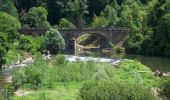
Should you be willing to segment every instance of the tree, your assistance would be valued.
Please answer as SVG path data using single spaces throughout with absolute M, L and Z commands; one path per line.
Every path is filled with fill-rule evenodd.
M 109 4 L 109 2 L 110 4 L 112 0 L 87 0 L 87 2 L 89 14 L 88 16 L 91 18 L 95 15 L 98 16 L 100 16 L 101 10 L 102 12 L 105 8 L 105 6 Z
M 162 16 L 158 22 L 158 26 L 156 27 L 156 31 L 154 33 L 152 37 L 152 41 L 151 39 L 150 44 L 148 48 L 151 48 L 149 49 L 148 50 L 149 54 L 163 56 L 170 56 L 170 13 L 168 14 L 164 14 L 166 15 Z
M 95 16 L 94 19 L 94 21 L 92 23 L 92 27 L 94 28 L 98 28 L 111 27 L 115 27 L 117 24 L 119 20 L 118 16 L 117 15 L 117 11 L 114 9 L 116 8 L 114 8 L 109 5 L 107 6 L 106 7 L 101 13 L 99 17 Z
M 114 25 L 114 28 L 117 24 L 119 20 L 116 9 L 115 8 L 110 6 L 109 4 L 107 7 L 106 5 L 106 9 L 105 7 L 104 11 L 101 12 L 101 16 L 104 16 L 107 20 L 108 18 L 108 23 L 107 27 L 113 27 Z
M 18 14 L 17 10 L 14 5 L 12 1 L 10 0 L 0 0 L 0 11 L 5 12 L 17 18 L 18 18 Z
M 55 54 L 57 54 L 60 50 L 64 49 L 66 45 L 65 42 L 65 41 L 57 29 L 50 29 L 50 30 L 46 32 L 45 39 L 43 45 L 44 49 L 50 51 L 50 53 Z
M 19 21 L 14 17 L 10 15 L 9 14 L 4 12 L 0 12 L 0 24 L 1 22 L 0 28 L 0 32 L 2 32 L 6 33 L 8 37 L 7 38 L 8 42 L 12 42 L 17 38 L 18 34 L 18 30 L 21 26 Z
M 52 25 L 57 24 L 62 17 L 64 17 L 64 16 L 65 12 L 64 14 L 66 7 L 66 3 L 67 5 L 68 0 L 63 0 L 65 1 L 61 0 L 47 0 L 47 9 L 49 14 L 48 15 L 48 20 Z
M 126 51 L 129 53 L 141 53 L 142 51 L 142 47 L 141 47 L 143 43 L 145 40 L 146 38 L 147 40 L 149 35 L 150 37 L 151 32 L 146 30 L 149 30 L 149 27 L 147 27 L 147 13 L 140 7 L 138 2 L 132 0 L 130 1 L 131 0 L 126 0 L 125 2 L 124 0 L 124 5 L 122 6 L 122 10 L 120 15 L 120 19 L 119 26 L 128 27 L 130 30 L 130 32 L 128 36 L 126 47 Z
M 62 18 L 59 22 L 59 28 L 64 28 L 71 29 L 75 29 L 76 28 L 74 24 L 70 21 L 65 18 Z
M 9 46 L 8 48 L 7 34 L 7 33 L 0 32 L 0 71 L 2 69 L 2 65 L 5 64 L 5 57 L 7 53 Z
M 19 12 L 25 11 L 26 13 L 30 8 L 34 7 L 38 7 L 41 6 L 46 7 L 46 0 L 29 0 L 29 3 L 28 0 L 14 0 L 14 4 L 15 4 Z
M 44 28 L 49 29 L 50 27 L 49 23 L 47 21 L 47 16 L 48 14 L 46 9 L 42 7 L 34 7 L 30 9 L 27 15 L 26 22 L 27 23 L 29 27 L 34 28 Z

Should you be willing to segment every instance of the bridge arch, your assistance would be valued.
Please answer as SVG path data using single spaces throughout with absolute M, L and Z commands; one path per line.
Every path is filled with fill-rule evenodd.
M 106 42 L 103 48 L 107 47 L 106 43 L 110 41 L 115 44 L 116 44 L 123 40 L 126 36 L 129 31 L 129 29 L 118 27 L 114 27 L 116 28 L 97 29 L 58 29 L 61 34 L 64 38 L 66 42 L 67 48 L 66 46 L 66 50 L 70 48 L 67 47 L 69 47 L 68 43 L 73 43 L 75 40 L 76 39 L 82 35 L 87 33 L 94 34 L 98 35 L 103 36 L 106 41 L 103 42 Z M 17 31 L 22 34 L 26 34 L 35 36 L 44 35 L 47 30 L 45 29 L 21 29 Z

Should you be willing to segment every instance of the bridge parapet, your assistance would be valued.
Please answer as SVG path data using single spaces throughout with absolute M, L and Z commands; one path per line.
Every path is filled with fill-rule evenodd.
M 129 29 L 120 27 L 116 27 L 118 28 L 109 28 L 93 29 L 58 29 L 60 33 L 65 39 L 67 43 L 65 44 L 69 44 L 71 39 L 72 42 L 73 38 L 76 39 L 82 35 L 87 34 L 94 34 L 102 36 L 105 38 L 105 42 L 104 40 L 103 43 L 110 42 L 115 43 L 113 44 L 117 44 L 124 39 L 129 32 Z M 23 34 L 36 36 L 43 35 L 45 34 L 47 30 L 45 29 L 22 29 L 18 30 L 19 32 L 19 33 Z

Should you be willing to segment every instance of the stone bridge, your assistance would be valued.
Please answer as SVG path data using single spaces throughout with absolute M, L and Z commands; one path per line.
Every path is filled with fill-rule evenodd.
M 75 40 L 82 35 L 87 34 L 94 34 L 100 36 L 104 37 L 103 38 L 102 44 L 101 44 L 100 48 L 102 49 L 107 47 L 108 46 L 108 42 L 113 42 L 111 43 L 117 44 L 123 41 L 127 35 L 129 31 L 129 30 L 125 28 L 117 27 L 118 28 L 102 29 L 58 29 L 60 33 L 64 38 L 66 42 L 66 48 L 67 50 L 71 49 L 75 49 L 75 42 L 76 42 Z M 29 35 L 37 36 L 44 35 L 47 30 L 43 29 L 22 29 L 18 30 L 20 32 L 18 33 Z

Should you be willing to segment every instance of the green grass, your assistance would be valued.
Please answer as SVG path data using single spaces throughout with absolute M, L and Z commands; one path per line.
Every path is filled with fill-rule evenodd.
M 119 79 L 123 81 L 128 82 L 132 84 L 136 83 L 137 82 L 142 84 L 147 87 L 151 87 L 156 86 L 159 81 L 160 78 L 159 77 L 155 77 L 154 74 L 155 73 L 150 70 L 152 69 L 150 69 L 146 66 L 137 61 L 131 60 L 125 60 L 123 61 L 119 64 L 118 68 L 114 70 L 114 74 L 116 79 Z
M 55 83 L 55 87 L 52 89 L 42 89 L 35 91 L 34 91 L 29 95 L 21 97 L 15 96 L 14 95 L 13 100 L 75 100 L 78 98 L 79 90 L 80 86 L 81 88 L 82 83 L 76 82 L 67 83 L 57 82 L 59 83 Z
M 84 82 L 91 81 L 96 81 L 113 79 L 121 81 L 132 85 L 138 83 L 142 85 L 147 88 L 151 88 L 158 85 L 157 84 L 160 78 L 154 76 L 154 74 L 150 69 L 139 62 L 138 61 L 128 60 L 124 60 L 116 67 L 118 68 L 113 67 L 112 65 L 107 63 L 93 62 L 94 61 L 84 62 L 80 61 L 74 62 L 68 62 L 60 55 L 55 58 L 51 61 L 41 61 L 41 59 L 35 63 L 25 68 L 21 68 L 17 69 L 13 72 L 13 75 L 14 87 L 24 89 L 33 89 L 34 92 L 27 96 L 21 97 L 14 96 L 13 99 L 16 100 L 77 100 L 75 99 L 79 97 L 79 88 L 81 88 L 82 87 Z

